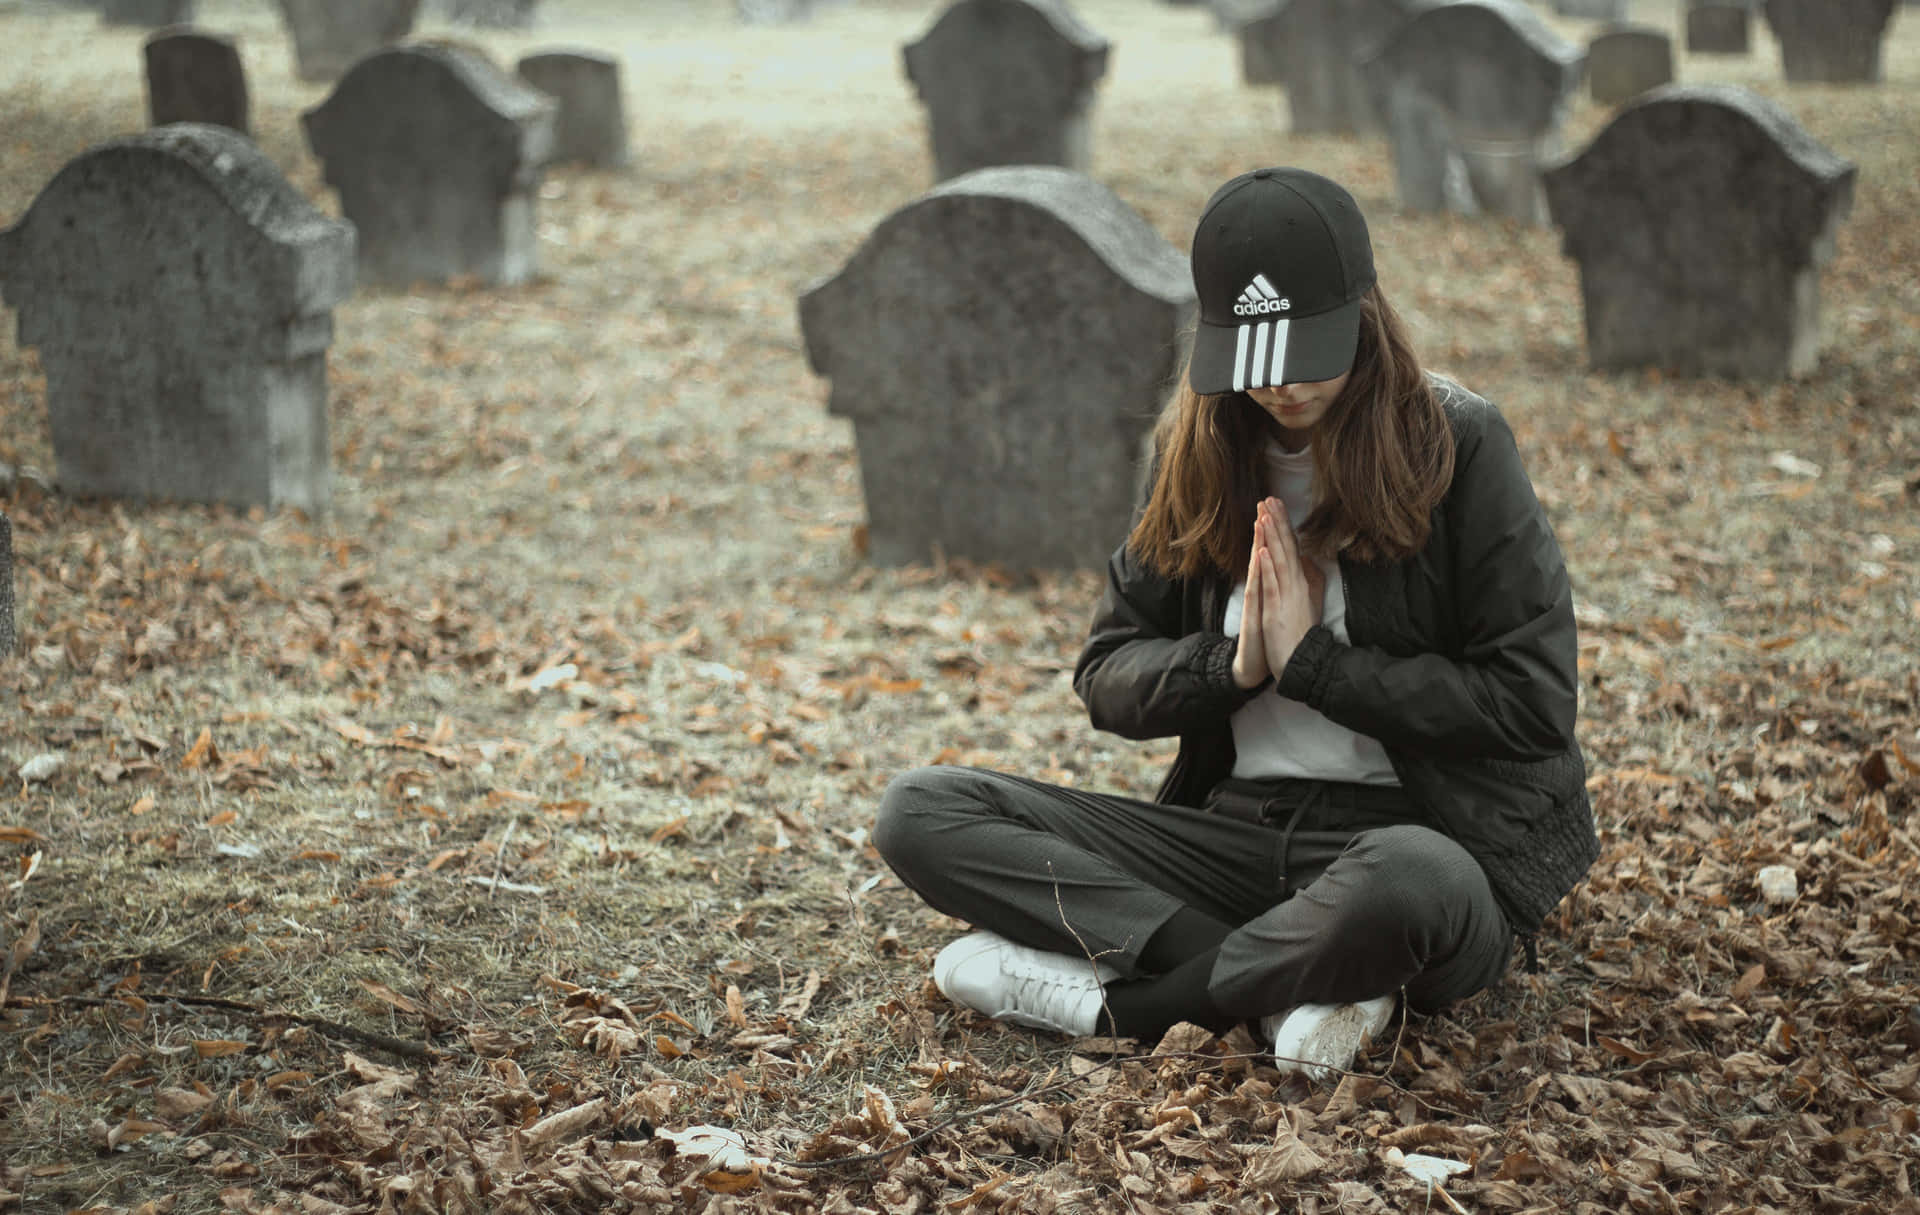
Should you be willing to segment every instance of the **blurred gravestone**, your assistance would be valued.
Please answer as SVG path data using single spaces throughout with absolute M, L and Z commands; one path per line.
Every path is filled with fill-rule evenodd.
M 1627 0 L 1553 0 L 1554 11 L 1562 16 L 1610 22 L 1621 22 L 1627 19 Z
M 105 0 L 99 5 L 103 22 L 112 25 L 127 25 L 157 28 L 166 26 L 190 24 L 194 18 L 194 0 Z
M 1833 254 L 1836 231 L 1851 206 L 1855 169 L 1820 145 L 1775 104 L 1742 87 L 1675 85 L 1656 90 L 1623 109 L 1580 155 L 1548 171 L 1546 184 L 1554 222 L 1563 229 L 1566 253 L 1580 264 L 1591 363 L 1598 369 L 1655 367 L 1683 374 L 1751 378 L 1781 378 L 1811 371 L 1818 355 L 1818 270 Z
M 1082 23 L 1062 0 L 957 0 L 920 40 L 903 48 L 905 69 L 927 110 L 937 179 L 947 179 L 983 166 L 1043 164 L 1086 170 L 1089 159 L 1089 114 L 1096 86 L 1107 69 L 1108 42 Z
M 59 485 L 70 494 L 321 508 L 328 499 L 326 352 L 332 333 L 330 310 L 353 290 L 353 227 L 317 212 L 247 138 L 225 127 L 179 123 L 98 145 L 66 165 L 37 197 L 19 224 L 0 234 L 0 296 L 19 313 L 19 344 L 40 350 Z
M 178 122 L 197 122 L 225 126 L 244 134 L 248 132 L 248 91 L 243 67 L 233 39 L 191 30 L 166 30 L 149 37 L 144 48 L 151 121 L 155 126 Z
M 445 0 L 444 9 L 450 21 L 457 24 L 479 27 L 510 29 L 526 29 L 532 27 L 538 0 Z
M 1894 0 L 1765 0 L 1764 14 L 1780 46 L 1785 78 L 1790 82 L 1878 82 L 1882 76 L 1883 39 L 1894 10 Z
M 1516 0 L 1457 0 L 1419 12 L 1399 28 L 1366 67 L 1376 100 L 1387 116 L 1401 203 L 1415 210 L 1498 214 L 1529 223 L 1544 222 L 1546 215 L 1539 182 L 1540 166 L 1559 152 L 1560 129 L 1582 71 L 1583 53 Z
M 4 512 L 0 512 L 0 661 L 12 653 L 16 643 L 13 572 L 12 531 L 10 520 Z
M 421 0 L 278 0 L 294 48 L 299 78 L 308 81 L 332 81 L 340 76 L 358 60 L 381 47 L 404 38 L 412 31 Z
M 1650 26 L 1614 27 L 1595 37 L 1588 47 L 1587 74 L 1591 96 L 1596 103 L 1606 106 L 1618 105 L 1652 89 L 1673 82 L 1674 70 L 1671 40 L 1665 32 Z
M 557 103 L 552 160 L 608 167 L 623 165 L 628 161 L 628 144 L 618 60 L 585 50 L 545 52 L 524 57 L 518 62 L 517 75 Z
M 886 565 L 925 560 L 936 552 L 1017 567 L 1100 567 L 1110 554 L 1131 511 L 1140 449 L 1179 360 L 1182 330 L 1191 323 L 1194 295 L 1186 259 L 1105 186 L 1067 169 L 1034 166 L 986 169 L 946 182 L 883 221 L 839 273 L 800 298 L 801 325 L 811 367 L 832 380 L 830 411 L 854 420 L 873 559 Z
M 1374 53 L 1409 18 L 1438 0 L 1269 0 L 1255 9 L 1242 9 L 1236 30 L 1241 46 L 1243 81 L 1249 85 L 1281 84 L 1287 89 L 1292 131 L 1296 133 L 1366 133 L 1384 129 L 1359 63 Z
M 1691 54 L 1722 54 L 1745 55 L 1751 51 L 1751 9 L 1744 3 L 1689 3 L 1685 16 L 1686 50 Z
M 365 280 L 399 285 L 473 275 L 490 284 L 511 286 L 531 279 L 536 269 L 535 194 L 552 146 L 555 104 L 472 49 L 446 44 L 418 44 L 378 50 L 353 66 L 322 104 L 302 116 L 309 142 L 324 167 L 325 181 L 340 193 L 343 213 L 359 228 L 361 273 Z
M 810 17 L 815 0 L 735 0 L 736 17 L 743 23 L 751 25 L 775 25 L 801 22 Z

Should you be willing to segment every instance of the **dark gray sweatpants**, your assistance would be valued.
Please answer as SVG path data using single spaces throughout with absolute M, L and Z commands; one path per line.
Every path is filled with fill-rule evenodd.
M 1213 1002 L 1230 1016 L 1257 1017 L 1305 1003 L 1345 1003 L 1405 991 L 1410 1007 L 1428 1013 L 1490 985 L 1505 973 L 1513 937 L 1478 863 L 1455 841 L 1422 823 L 1400 790 L 1316 781 L 1225 782 L 1202 810 L 1062 787 L 986 770 L 945 766 L 916 769 L 893 779 L 882 799 L 872 841 L 900 879 L 936 909 L 1029 946 L 1074 954 L 1090 952 L 1128 977 L 1137 977 L 1140 949 L 1180 906 L 1187 906 L 1235 928 L 1220 947 L 1209 985 Z

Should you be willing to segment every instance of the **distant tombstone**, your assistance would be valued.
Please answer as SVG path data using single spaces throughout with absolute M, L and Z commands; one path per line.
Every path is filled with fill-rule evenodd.
M 556 100 L 557 110 L 552 161 L 612 167 L 628 163 L 628 142 L 618 61 L 603 54 L 582 50 L 545 52 L 524 57 L 518 62 L 517 73 L 524 81 Z
M 17 639 L 14 605 L 12 534 L 11 521 L 0 511 L 0 660 L 4 660 L 14 650 Z
M 491 285 L 512 285 L 529 281 L 536 271 L 535 196 L 553 141 L 555 103 L 469 48 L 445 44 L 416 44 L 377 50 L 350 69 L 323 103 L 302 116 L 309 142 L 360 235 L 360 270 L 365 280 L 398 285 L 472 275 Z
M 1833 254 L 1837 228 L 1850 209 L 1856 170 L 1820 145 L 1775 104 L 1740 86 L 1671 86 L 1656 90 L 1624 108 L 1581 154 L 1547 172 L 1546 185 L 1554 222 L 1563 229 L 1565 252 L 1580 264 L 1590 359 L 1598 369 L 1655 367 L 1690 375 L 1775 379 L 1810 372 L 1818 354 L 1818 270 Z
M 1765 0 L 1764 14 L 1780 46 L 1785 78 L 1790 82 L 1833 83 L 1878 82 L 1882 77 L 1882 49 L 1885 32 L 1895 8 L 1894 0 Z
M 1592 100 L 1603 106 L 1619 105 L 1652 89 L 1674 81 L 1674 68 L 1671 40 L 1665 32 L 1650 26 L 1614 27 L 1595 37 L 1588 47 L 1587 74 Z
M 351 294 L 354 229 L 315 210 L 250 140 L 225 127 L 181 123 L 100 144 L 66 165 L 37 197 L 17 226 L 0 233 L 0 296 L 19 313 L 19 343 L 41 351 L 58 483 L 70 494 L 321 509 L 328 499 L 326 351 L 332 337 L 331 309 Z
M 381 47 L 403 39 L 411 33 L 421 0 L 278 0 L 293 45 L 299 78 L 313 83 L 336 80 L 357 61 Z
M 154 28 L 190 24 L 194 18 L 194 0 L 105 0 L 99 5 L 103 23 L 111 25 L 128 25 Z
M 956 0 L 920 40 L 903 48 L 905 70 L 927 109 L 937 178 L 943 180 L 978 168 L 998 165 L 1041 164 L 1086 170 L 1089 162 L 1089 115 L 1096 87 L 1107 68 L 1109 43 L 1084 24 L 1062 0 Z
M 1561 16 L 1609 22 L 1621 22 L 1627 19 L 1627 0 L 1553 0 L 1554 11 Z
M 935 552 L 1024 568 L 1097 567 L 1105 563 L 1131 510 L 1141 445 L 1178 363 L 1182 331 L 1191 323 L 1195 297 L 1186 259 L 1105 186 L 1067 169 L 1034 166 L 986 169 L 948 181 L 884 220 L 837 275 L 801 296 L 799 317 L 811 367 L 832 380 L 829 410 L 854 422 L 874 561 L 890 565 L 925 560 Z
M 1582 73 L 1583 52 L 1550 29 L 1541 17 L 1514 0 L 1455 0 L 1420 12 L 1403 24 L 1365 66 L 1378 103 L 1386 114 L 1401 202 L 1413 210 L 1497 214 L 1536 225 L 1547 218 L 1539 181 L 1541 165 L 1558 155 L 1561 127 Z
M 1243 81 L 1250 86 L 1285 85 L 1291 114 L 1291 130 L 1296 133 L 1367 133 L 1384 129 L 1359 63 L 1376 52 L 1392 33 L 1418 12 L 1433 5 L 1438 0 L 1270 0 L 1253 11 L 1244 10 L 1236 31 L 1241 45 Z
M 249 99 L 244 70 L 233 39 L 191 30 L 166 30 L 149 37 L 144 48 L 151 121 L 155 126 L 178 122 L 197 122 L 225 126 L 244 134 L 248 132 Z
M 743 23 L 750 25 L 776 25 L 798 23 L 809 18 L 815 5 L 813 0 L 735 0 L 736 17 Z
M 1689 54 L 1718 54 L 1745 55 L 1751 52 L 1751 9 L 1746 3 L 1689 3 L 1685 16 L 1686 48 Z
M 478 27 L 509 29 L 526 29 L 532 27 L 538 0 L 446 0 L 444 7 L 450 22 Z

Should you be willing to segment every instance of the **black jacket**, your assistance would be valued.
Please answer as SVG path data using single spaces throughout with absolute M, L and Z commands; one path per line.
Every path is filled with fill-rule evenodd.
M 1522 466 L 1512 433 L 1494 405 L 1437 375 L 1432 381 L 1452 424 L 1456 445 L 1454 477 L 1423 550 L 1406 561 L 1364 563 L 1340 558 L 1350 644 L 1342 644 L 1322 625 L 1311 627 L 1281 673 L 1278 691 L 1383 744 L 1408 796 L 1480 863 L 1514 930 L 1529 934 L 1584 874 L 1599 852 L 1575 730 L 1577 646 L 1570 587 L 1560 548 Z M 1109 561 L 1107 583 L 1073 681 L 1096 727 L 1134 739 L 1180 736 L 1179 755 L 1156 796 L 1162 802 L 1198 807 L 1235 762 L 1229 715 L 1259 691 L 1239 690 L 1230 673 L 1236 642 L 1222 631 L 1231 582 L 1224 577 L 1171 581 L 1146 568 L 1124 545 Z

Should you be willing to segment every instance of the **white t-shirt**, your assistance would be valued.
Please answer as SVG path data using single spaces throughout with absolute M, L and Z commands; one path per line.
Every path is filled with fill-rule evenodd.
M 1283 697 L 1270 685 L 1231 716 L 1230 722 L 1237 753 L 1232 776 L 1239 778 L 1303 778 L 1382 785 L 1400 784 L 1382 745 L 1373 738 L 1342 727 L 1303 703 Z M 1280 499 L 1296 529 L 1304 521 L 1312 506 L 1312 459 L 1310 451 L 1291 452 L 1271 443 L 1265 452 L 1268 493 Z M 1345 622 L 1344 588 L 1336 561 L 1325 561 L 1326 589 L 1321 621 L 1342 644 L 1350 641 Z M 1225 633 L 1238 637 L 1243 615 L 1245 579 L 1234 586 L 1226 614 Z

